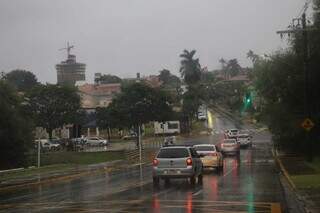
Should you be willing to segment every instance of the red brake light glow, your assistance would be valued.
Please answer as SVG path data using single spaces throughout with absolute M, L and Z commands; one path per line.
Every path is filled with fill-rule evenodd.
M 159 162 L 157 159 L 153 159 L 153 166 L 157 166 Z
M 186 162 L 188 166 L 191 166 L 192 164 L 192 159 L 191 158 L 187 158 Z

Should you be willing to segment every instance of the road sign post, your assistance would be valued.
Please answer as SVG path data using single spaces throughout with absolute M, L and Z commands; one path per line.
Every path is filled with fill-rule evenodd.
M 41 144 L 40 138 L 38 138 L 38 145 L 37 160 L 37 167 L 40 168 L 40 158 L 41 160 L 40 156 L 41 150 L 40 151 L 41 147 L 40 148 Z
M 41 139 L 42 132 L 41 128 L 36 128 L 35 135 L 37 139 L 38 137 L 37 152 L 37 167 L 40 168 L 41 164 L 41 142 L 40 137 Z

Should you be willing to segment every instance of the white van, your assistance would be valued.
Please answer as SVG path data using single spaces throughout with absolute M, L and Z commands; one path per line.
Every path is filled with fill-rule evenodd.
M 154 130 L 156 135 L 167 134 L 180 134 L 180 122 L 178 121 L 167 121 L 163 122 L 154 122 Z

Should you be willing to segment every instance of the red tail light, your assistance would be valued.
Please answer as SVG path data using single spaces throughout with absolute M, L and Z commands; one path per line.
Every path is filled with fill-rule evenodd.
M 159 163 L 160 162 L 156 159 L 153 159 L 153 166 L 157 166 Z
M 191 158 L 187 158 L 186 162 L 187 164 L 187 166 L 191 166 L 192 164 L 192 159 Z

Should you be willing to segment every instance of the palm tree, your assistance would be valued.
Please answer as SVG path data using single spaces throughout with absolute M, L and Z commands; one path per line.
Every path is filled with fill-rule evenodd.
M 196 52 L 197 51 L 193 50 L 189 52 L 188 50 L 184 50 L 182 54 L 180 54 L 181 59 L 182 57 L 180 71 L 181 75 L 185 82 L 189 85 L 196 83 L 199 81 L 200 81 L 201 75 L 201 66 L 198 58 L 196 59 L 193 58 Z
M 221 70 L 224 74 L 224 78 L 227 79 L 227 72 L 226 65 L 227 61 L 223 58 L 222 57 L 219 61 L 219 62 L 221 65 Z
M 255 54 L 252 50 L 249 50 L 247 54 L 247 58 L 251 60 L 254 65 L 259 59 L 259 55 Z
M 228 61 L 227 66 L 226 68 L 229 76 L 234 76 L 238 74 L 239 74 L 240 70 L 241 72 L 241 67 L 238 62 L 237 59 L 232 59 Z

